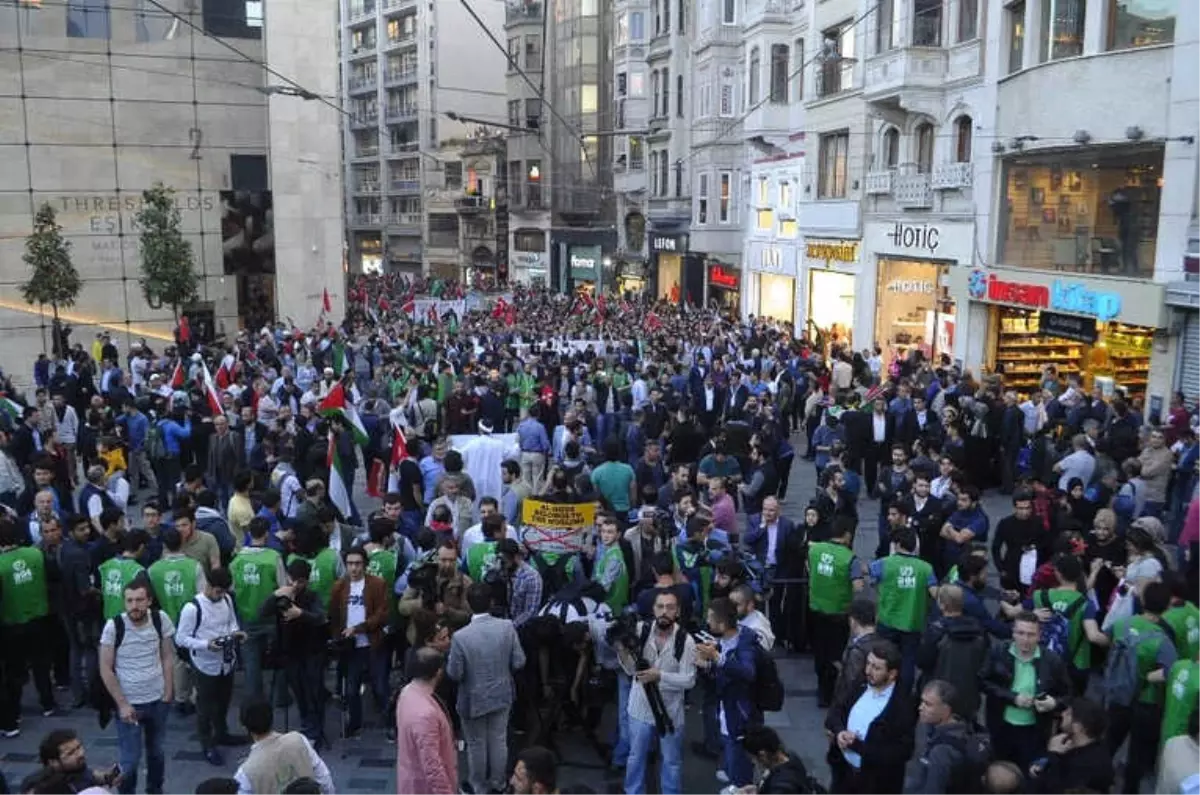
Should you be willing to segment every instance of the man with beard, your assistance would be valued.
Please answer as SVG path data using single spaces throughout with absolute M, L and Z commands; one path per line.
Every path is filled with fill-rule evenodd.
M 86 751 L 76 732 L 68 727 L 50 731 L 39 744 L 39 753 L 42 769 L 25 778 L 20 784 L 19 793 L 36 791 L 77 793 L 95 787 L 106 787 L 117 783 L 120 777 L 119 771 L 93 771 L 87 767 Z

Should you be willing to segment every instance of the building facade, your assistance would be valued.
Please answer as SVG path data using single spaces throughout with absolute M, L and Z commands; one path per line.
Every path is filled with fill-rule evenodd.
M 415 0 L 340 0 L 341 94 L 348 113 L 343 135 L 349 262 L 352 271 L 420 273 L 431 254 L 425 250 L 434 231 L 428 225 L 430 191 L 441 190 L 447 179 L 438 152 L 473 133 L 480 123 L 502 123 L 505 111 L 505 57 L 460 3 L 422 3 Z M 472 5 L 489 32 L 502 42 L 506 10 L 497 0 Z
M 56 210 L 84 286 L 75 306 L 61 313 L 74 330 L 72 342 L 86 342 L 100 331 L 112 332 L 124 350 L 136 338 L 171 340 L 175 320 L 169 307 L 148 307 L 139 284 L 140 260 L 136 219 L 143 191 L 160 182 L 172 189 L 200 279 L 199 301 L 184 309 L 200 336 L 229 335 L 287 316 L 307 325 L 318 318 L 325 289 L 339 306 L 344 293 L 338 131 L 342 116 L 336 103 L 320 99 L 337 95 L 335 11 L 306 0 L 281 6 L 264 26 L 261 2 L 206 0 L 170 14 L 102 4 L 16 3 L 0 8 L 0 262 L 4 263 L 0 318 L 7 369 L 22 374 L 19 362 L 51 347 L 42 313 L 21 301 L 17 287 L 29 277 L 21 255 L 37 208 L 47 202 Z M 270 66 L 295 84 L 266 74 L 261 63 L 267 50 L 280 53 Z M 247 57 L 236 56 L 217 39 L 227 40 Z
M 426 187 L 428 224 L 427 267 L 429 275 L 444 279 L 453 279 L 481 289 L 492 289 L 509 278 L 509 221 L 507 201 L 508 176 L 506 170 L 507 147 L 504 136 L 483 130 L 463 141 L 446 143 L 438 152 L 443 180 L 441 185 Z

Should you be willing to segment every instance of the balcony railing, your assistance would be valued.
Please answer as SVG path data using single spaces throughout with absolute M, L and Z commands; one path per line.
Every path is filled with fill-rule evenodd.
M 543 3 L 536 0 L 525 0 L 525 2 L 506 4 L 506 24 L 513 24 L 524 21 L 539 21 L 543 13 Z
M 388 226 L 409 228 L 413 227 L 420 228 L 422 221 L 421 213 L 395 213 L 388 216 L 387 222 Z
M 411 33 L 403 35 L 394 39 L 390 38 L 386 39 L 384 45 L 385 49 L 392 49 L 392 48 L 415 44 L 416 40 L 416 35 Z
M 968 162 L 957 162 L 955 163 L 944 163 L 934 166 L 931 178 L 931 189 L 936 190 L 952 190 L 972 187 L 973 182 L 972 164 Z
M 375 15 L 375 6 L 372 4 L 364 4 L 362 5 L 353 5 L 349 7 L 348 17 L 349 21 L 353 22 L 363 18 Z
M 816 76 L 816 91 L 819 98 L 824 98 L 853 89 L 853 61 L 837 59 L 831 59 L 818 69 Z
M 355 185 L 355 192 L 360 194 L 373 195 L 379 194 L 380 190 L 380 186 L 377 181 L 365 180 L 358 180 Z
M 915 173 L 913 174 L 896 174 L 893 181 L 893 189 L 892 194 L 897 206 L 903 209 L 927 209 L 932 207 L 932 191 L 930 185 L 930 175 L 926 173 Z
M 417 67 L 414 65 L 395 69 L 388 69 L 385 73 L 384 79 L 386 84 L 415 81 L 417 77 Z
M 382 4 L 383 9 L 387 12 L 394 11 L 402 8 L 409 7 L 415 4 L 415 0 L 385 0 Z
M 379 153 L 379 146 L 364 146 L 362 147 L 357 147 L 354 151 L 353 158 L 358 159 L 377 158 Z
M 386 111 L 386 118 L 387 122 L 405 121 L 417 118 L 417 107 L 414 105 L 401 105 L 399 106 L 389 106 Z
M 357 45 L 351 45 L 351 58 L 357 58 L 365 57 L 375 53 L 376 49 L 376 41 L 365 41 Z
M 376 89 L 377 83 L 377 75 L 362 75 L 350 77 L 348 83 L 350 92 L 358 92 Z
M 418 142 L 413 141 L 408 143 L 400 144 L 392 144 L 389 148 L 387 154 L 390 157 L 404 157 L 419 154 L 419 148 L 420 146 Z
M 459 197 L 455 199 L 455 206 L 458 211 L 463 212 L 478 212 L 488 208 L 488 201 L 487 197 L 475 195 L 468 195 Z
M 391 180 L 389 188 L 389 193 L 398 194 L 408 194 L 419 193 L 420 189 L 420 183 L 418 178 L 397 178 Z
M 865 191 L 866 195 L 887 195 L 892 192 L 892 188 L 894 172 L 890 170 L 884 171 L 870 172 L 866 175 L 865 182 Z
M 350 120 L 351 125 L 355 127 L 365 127 L 375 125 L 378 121 L 378 110 L 362 111 L 351 113 Z
M 359 226 L 379 226 L 382 222 L 382 215 L 375 213 L 357 213 L 352 216 L 351 220 L 354 225 Z

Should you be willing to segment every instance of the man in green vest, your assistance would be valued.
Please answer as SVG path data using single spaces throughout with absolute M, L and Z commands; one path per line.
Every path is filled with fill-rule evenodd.
M 101 586 L 103 619 L 107 621 L 124 613 L 124 591 L 126 586 L 146 570 L 137 559 L 143 554 L 146 545 L 147 537 L 144 531 L 135 530 L 126 534 L 121 541 L 121 555 L 111 559 L 99 566 L 99 577 Z
M 482 582 L 485 574 L 497 565 L 496 548 L 498 541 L 505 536 L 505 519 L 496 512 L 483 517 L 479 527 L 483 539 L 466 547 L 465 538 L 464 545 L 466 549 L 464 565 L 467 574 L 472 582 Z
M 1200 699 L 1200 662 L 1193 658 L 1177 660 L 1167 674 L 1165 700 L 1160 747 L 1174 737 L 1188 734 L 1188 726 L 1192 716 L 1197 710 Z
M 1048 620 L 1055 614 L 1062 615 L 1069 623 L 1068 652 L 1065 656 L 1075 693 L 1086 693 L 1092 665 L 1092 645 L 1106 646 L 1109 640 L 1100 629 L 1096 607 L 1086 595 L 1079 592 L 1077 582 L 1082 579 L 1083 571 L 1080 559 L 1070 553 L 1060 553 L 1052 561 L 1057 581 L 1056 587 L 1035 591 L 1030 606 L 1042 621 Z
M 160 609 L 171 619 L 172 624 L 177 626 L 182 608 L 198 594 L 203 593 L 207 583 L 203 567 L 198 561 L 185 555 L 182 550 L 183 542 L 181 534 L 174 528 L 166 528 L 160 533 L 163 544 L 163 556 L 149 567 L 148 572 Z M 193 685 L 191 678 L 191 668 L 184 659 L 176 655 L 174 667 L 174 690 L 177 711 L 183 715 L 194 714 Z
M 1189 592 L 1186 580 L 1179 572 L 1164 572 L 1163 580 L 1171 589 L 1172 597 L 1171 606 L 1163 615 L 1163 619 L 1174 631 L 1174 640 L 1180 659 L 1195 660 L 1200 652 L 1200 611 L 1194 601 L 1197 595 Z M 1186 723 L 1180 733 L 1186 735 Z
M 296 531 L 295 552 L 287 559 L 289 564 L 296 560 L 304 560 L 310 564 L 311 570 L 308 582 L 309 589 L 317 596 L 323 610 L 328 610 L 329 601 L 334 583 L 344 575 L 345 571 L 341 556 L 328 546 L 329 537 L 319 524 L 307 523 L 300 526 Z
M 864 567 L 851 548 L 855 522 L 851 517 L 841 516 L 834 521 L 830 540 L 811 544 L 809 548 L 809 601 L 812 618 L 811 636 L 813 640 L 814 666 L 818 682 L 818 707 L 825 708 L 830 705 L 837 676 L 836 663 L 840 658 L 849 636 L 849 624 L 846 614 L 855 592 L 864 587 Z
M 399 614 L 397 609 L 398 595 L 394 592 L 397 573 L 404 570 L 407 564 L 396 548 L 397 522 L 385 515 L 378 515 L 371 519 L 368 528 L 369 538 L 362 548 L 366 556 L 366 574 L 380 578 L 384 581 L 388 595 L 389 609 L 388 623 L 384 630 L 383 642 L 395 653 Z
M 880 636 L 895 643 L 902 653 L 900 680 L 901 687 L 911 688 L 915 674 L 916 656 L 922 633 L 925 628 L 930 598 L 936 598 L 937 578 L 931 565 L 917 555 L 917 535 L 907 524 L 904 509 L 898 502 L 887 508 L 887 520 L 891 528 L 891 555 L 873 561 L 868 568 L 869 579 L 878 589 L 877 631 Z
M 270 520 L 257 515 L 247 524 L 251 543 L 237 552 L 231 562 L 230 569 L 239 620 L 248 637 L 243 645 L 247 698 L 256 698 L 264 693 L 263 674 L 268 643 L 276 631 L 274 604 L 274 591 L 288 582 L 282 558 L 278 551 L 268 546 L 270 535 Z M 278 683 L 272 696 L 282 695 L 282 685 Z M 270 599 L 271 609 L 265 607 Z
M 629 577 L 623 552 L 620 546 L 620 529 L 616 516 L 608 511 L 599 516 L 599 542 L 594 549 L 595 559 L 593 579 L 605 588 L 606 594 L 605 602 L 609 607 L 614 615 L 620 615 L 629 600 Z
M 3 628 L 4 656 L 7 664 L 4 680 L 0 686 L 6 690 L 0 697 L 0 736 L 13 738 L 19 734 L 20 706 L 26 667 L 31 669 L 45 717 L 53 715 L 56 709 L 50 676 L 51 667 L 49 635 L 47 625 L 50 609 L 44 552 L 35 547 L 20 546 L 21 534 L 12 521 L 2 521 L 0 525 L 0 624 Z

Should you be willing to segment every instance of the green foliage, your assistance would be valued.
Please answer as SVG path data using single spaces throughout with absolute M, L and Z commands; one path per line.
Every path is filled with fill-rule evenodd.
M 26 239 L 24 261 L 31 268 L 30 280 L 20 286 L 21 293 L 28 304 L 51 305 L 56 320 L 59 307 L 69 307 L 73 305 L 81 289 L 81 281 L 77 271 L 71 260 L 71 243 L 63 238 L 61 225 L 57 224 L 55 209 L 47 203 L 40 206 L 35 216 L 33 233 Z
M 136 216 L 136 222 L 141 231 L 139 243 L 142 276 L 139 281 L 147 302 L 153 306 L 169 305 L 177 319 L 180 307 L 197 299 L 200 279 L 194 268 L 191 243 L 185 239 L 180 229 L 181 217 L 174 200 L 174 191 L 158 182 L 154 187 L 143 192 L 143 203 Z

